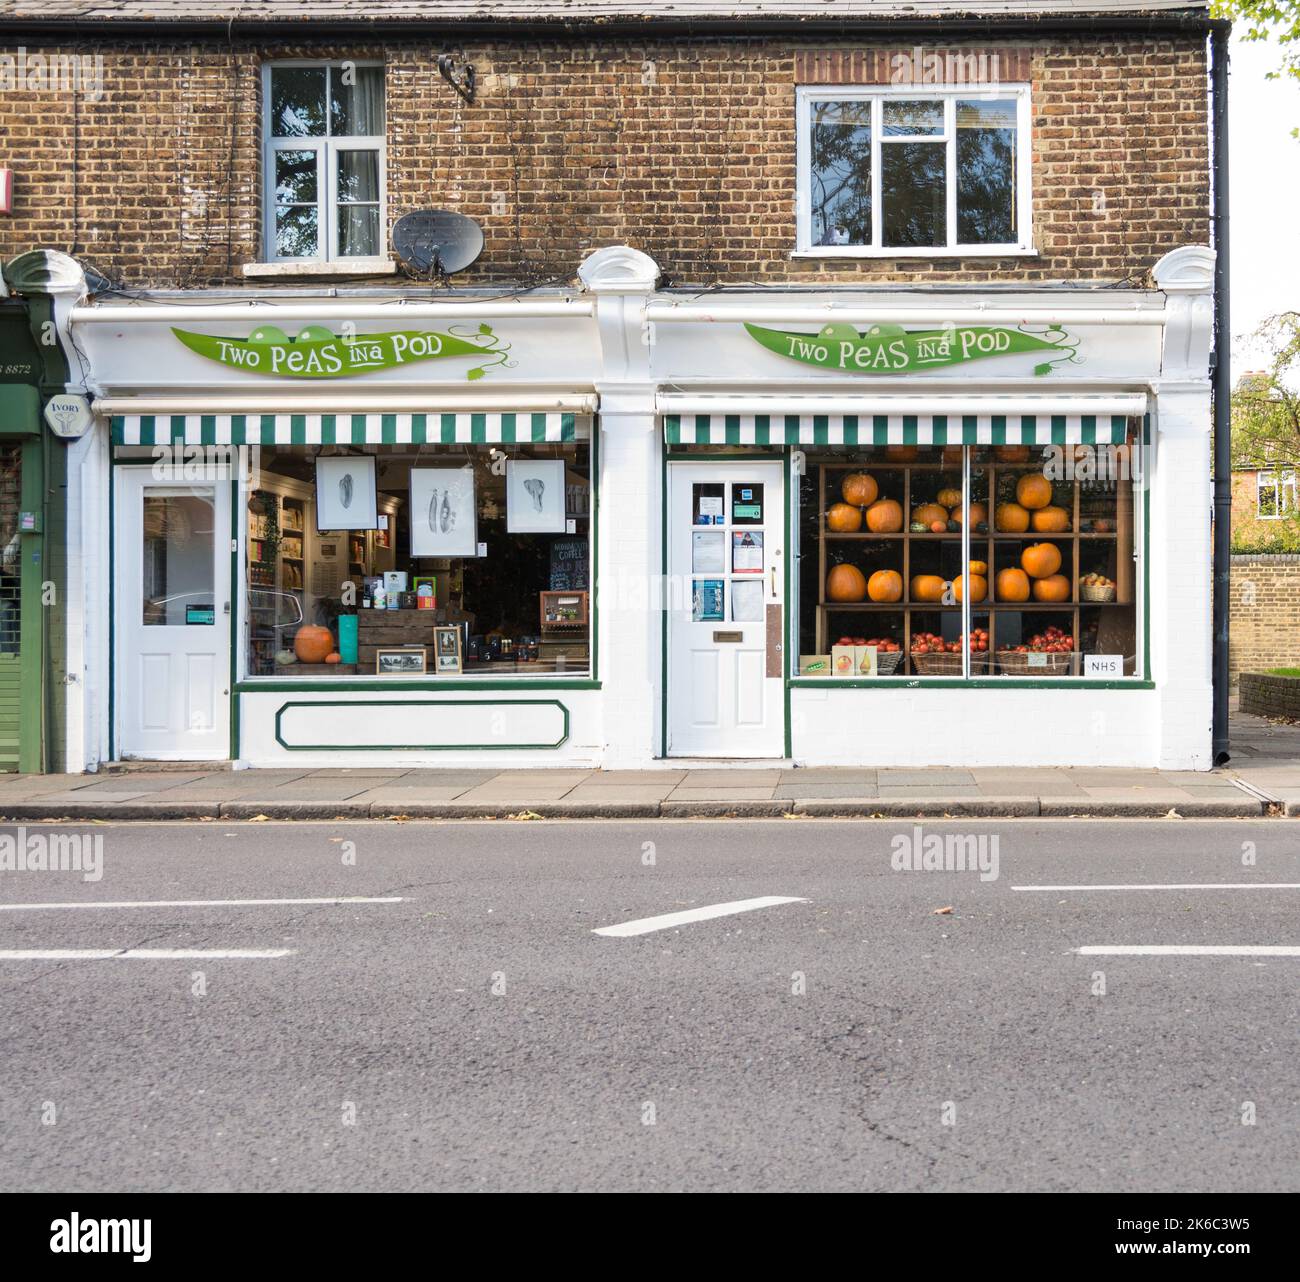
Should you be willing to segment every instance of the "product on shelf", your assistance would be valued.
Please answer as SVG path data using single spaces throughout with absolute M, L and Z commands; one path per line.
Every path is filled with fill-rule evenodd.
M 857 567 L 849 564 L 841 564 L 833 567 L 828 574 L 826 589 L 827 598 L 831 601 L 850 603 L 861 602 L 867 595 L 867 579 Z

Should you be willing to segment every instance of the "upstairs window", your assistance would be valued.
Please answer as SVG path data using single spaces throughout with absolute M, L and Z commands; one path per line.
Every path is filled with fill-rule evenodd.
M 335 64 L 272 64 L 265 68 L 264 84 L 266 193 L 265 200 L 266 252 L 269 261 L 314 260 L 362 260 L 383 258 L 385 142 L 384 70 L 381 65 L 346 62 Z
M 1030 198 L 1030 122 L 1028 88 L 1007 85 L 991 89 L 848 89 L 826 86 L 798 90 L 797 252 L 821 256 L 985 255 L 1032 252 Z
M 1258 516 L 1262 519 L 1277 519 L 1294 514 L 1297 510 L 1297 493 L 1296 474 L 1294 469 L 1288 468 L 1257 472 L 1257 498 Z

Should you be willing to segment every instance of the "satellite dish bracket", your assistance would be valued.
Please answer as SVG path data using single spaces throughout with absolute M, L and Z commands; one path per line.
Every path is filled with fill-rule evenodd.
M 441 54 L 437 60 L 438 71 L 466 103 L 473 105 L 475 92 L 475 70 L 472 64 L 465 62 L 458 62 L 454 56 L 449 54 Z

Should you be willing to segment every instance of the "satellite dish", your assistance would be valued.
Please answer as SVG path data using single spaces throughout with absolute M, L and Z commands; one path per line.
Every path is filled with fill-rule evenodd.
M 394 225 L 392 233 L 393 248 L 399 258 L 408 269 L 421 275 L 454 273 L 465 269 L 477 259 L 484 245 L 483 231 L 472 218 L 449 210 L 422 210 L 403 215 Z

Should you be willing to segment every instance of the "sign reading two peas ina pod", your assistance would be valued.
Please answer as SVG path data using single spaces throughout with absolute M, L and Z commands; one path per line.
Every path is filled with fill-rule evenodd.
M 848 373 L 885 374 L 909 373 L 990 358 L 1028 352 L 1052 352 L 1052 357 L 1034 367 L 1034 375 L 1048 375 L 1062 363 L 1082 363 L 1076 351 L 1080 341 L 1058 326 L 1046 326 L 1038 333 L 1004 327 L 974 326 L 947 326 L 937 329 L 909 330 L 893 325 L 875 325 L 860 333 L 852 324 L 833 323 L 812 334 L 770 329 L 751 324 L 744 325 L 751 338 L 772 352 L 809 365 Z
M 248 373 L 281 377 L 319 379 L 343 378 L 435 359 L 469 357 L 478 363 L 465 374 L 470 382 L 484 377 L 492 367 L 511 368 L 515 363 L 507 357 L 511 345 L 502 341 L 486 323 L 473 327 L 450 326 L 450 331 L 410 330 L 363 335 L 337 335 L 322 325 L 308 325 L 292 337 L 274 325 L 260 325 L 245 339 L 198 333 L 172 328 L 172 333 L 186 347 L 209 360 Z

